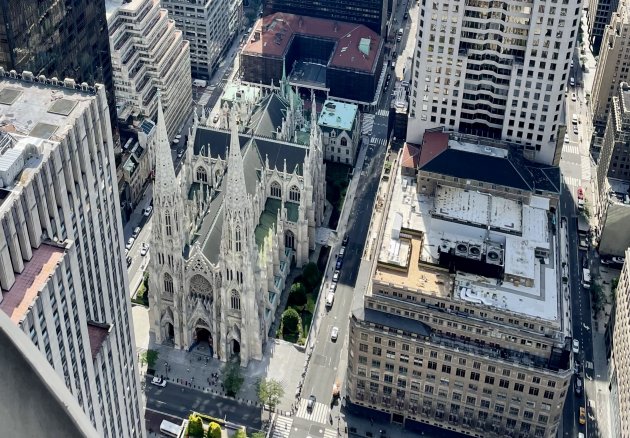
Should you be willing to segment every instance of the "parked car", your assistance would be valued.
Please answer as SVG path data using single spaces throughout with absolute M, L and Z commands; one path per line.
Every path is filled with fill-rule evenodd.
M 405 12 L 403 17 L 405 20 L 408 19 L 409 15 L 409 13 L 407 12 Z
M 177 158 L 179 159 L 182 158 L 185 152 L 185 150 L 184 149 L 180 149 L 177 154 Z
M 584 407 L 582 406 L 580 406 L 579 411 L 579 423 L 582 425 L 586 424 L 586 412 Z
M 148 253 L 149 249 L 149 244 L 147 243 L 143 243 L 142 245 L 141 252 L 141 256 L 145 256 Z
M 332 281 L 335 283 L 338 282 L 339 278 L 339 274 L 340 274 L 339 270 L 335 270 L 334 272 Z
M 335 268 L 336 270 L 340 270 L 342 266 L 343 262 L 343 258 L 339 256 L 336 262 Z
M 332 282 L 329 287 L 329 292 L 335 293 L 334 292 L 336 291 L 337 283 L 333 282 Z
M 136 227 L 133 232 L 132 236 L 133 238 L 137 238 L 141 230 L 141 228 L 140 227 Z
M 578 354 L 580 350 L 580 347 L 579 340 L 575 339 L 573 339 L 572 348 L 572 350 L 574 354 Z
M 345 254 L 345 248 L 343 245 L 340 249 L 339 253 L 339 257 L 343 257 Z
M 326 298 L 326 307 L 332 307 L 334 302 L 334 294 L 333 292 L 329 292 Z
M 339 332 L 339 328 L 335 326 L 335 327 L 332 328 L 331 335 L 331 339 L 333 342 L 337 341 Z
M 126 259 L 127 267 L 129 267 L 132 263 L 132 258 L 129 256 L 127 256 Z
M 571 86 L 575 86 L 575 79 L 574 77 L 570 77 L 570 78 L 569 82 Z
M 348 234 L 345 234 L 343 239 L 342 244 L 344 247 L 347 246 L 349 239 L 349 238 Z
M 160 379 L 162 378 L 156 376 L 156 377 L 153 378 L 151 382 L 152 384 L 160 387 L 164 387 L 166 386 L 166 382 L 164 379 Z
M 570 142 L 570 138 L 568 134 L 565 134 L 564 139 L 564 143 L 568 143 Z
M 581 377 L 580 376 L 576 376 L 575 387 L 574 385 L 575 394 L 579 396 L 581 396 L 583 392 L 583 381 Z
M 147 217 L 152 213 L 153 207 L 150 205 L 143 210 L 143 213 L 146 218 Z
M 314 408 L 316 402 L 316 398 L 315 396 L 311 394 L 308 399 L 307 401 L 307 405 L 306 407 L 308 412 L 312 412 Z
M 124 247 L 128 250 L 130 250 L 133 245 L 134 241 L 135 243 L 135 239 L 136 238 L 132 237 L 127 241 L 126 247 Z

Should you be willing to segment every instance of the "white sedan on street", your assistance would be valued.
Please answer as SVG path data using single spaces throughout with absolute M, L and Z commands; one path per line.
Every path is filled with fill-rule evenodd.
M 571 100 L 575 102 L 577 99 L 576 93 L 572 93 L 571 98 Z
M 580 350 L 580 346 L 579 341 L 578 339 L 573 339 L 572 348 L 572 350 L 574 354 L 578 354 Z
M 152 384 L 161 387 L 165 387 L 166 385 L 166 381 L 156 376 L 156 377 L 153 378 L 151 382 Z
M 147 243 L 143 243 L 142 245 L 141 252 L 141 256 L 145 256 L 148 253 L 149 249 L 149 244 Z
M 564 143 L 568 143 L 570 142 L 570 138 L 568 134 L 565 134 L 564 139 Z
M 335 327 L 332 328 L 331 335 L 331 340 L 334 342 L 336 342 L 338 338 L 339 330 L 339 328 L 335 326 Z

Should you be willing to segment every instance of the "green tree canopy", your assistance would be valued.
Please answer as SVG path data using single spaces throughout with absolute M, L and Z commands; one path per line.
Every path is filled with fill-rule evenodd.
M 276 380 L 272 379 L 262 379 L 257 382 L 257 392 L 258 400 L 263 404 L 269 405 L 270 409 L 274 409 L 279 403 L 281 399 L 284 394 L 284 390 L 282 384 Z
M 293 305 L 297 307 L 302 307 L 306 305 L 308 300 L 307 301 L 306 289 L 302 283 L 294 283 L 291 287 L 288 302 L 289 305 Z
M 303 280 L 306 288 L 312 290 L 319 286 L 319 283 L 321 279 L 321 274 L 316 264 L 311 262 L 304 266 L 302 273 Z
M 296 310 L 291 307 L 283 312 L 282 316 L 283 334 L 298 333 L 299 331 L 300 318 Z
M 206 436 L 208 438 L 221 438 L 222 434 L 221 433 L 221 427 L 219 424 L 215 422 L 211 422 L 209 425 Z
M 238 429 L 232 436 L 232 438 L 247 438 L 247 436 L 245 430 L 241 429 Z M 264 438 L 264 434 L 263 437 Z
M 155 350 L 150 349 L 143 352 L 140 357 L 140 362 L 143 364 L 147 364 L 148 368 L 153 369 L 157 361 L 159 354 L 159 352 Z
M 194 413 L 189 416 L 188 433 L 189 437 L 197 437 L 202 438 L 204 434 L 203 431 L 203 423 L 201 418 L 196 414 Z
M 224 386 L 228 396 L 234 397 L 239 392 L 244 380 L 241 373 L 240 365 L 235 362 L 227 362 L 223 369 L 223 373 L 222 377 Z

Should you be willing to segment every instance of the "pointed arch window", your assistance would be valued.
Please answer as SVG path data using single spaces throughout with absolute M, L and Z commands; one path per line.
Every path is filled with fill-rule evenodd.
M 235 310 L 240 310 L 240 295 L 237 290 L 232 290 L 230 300 L 231 308 Z
M 298 187 L 294 185 L 290 188 L 290 192 L 289 197 L 290 201 L 295 202 L 300 202 L 300 191 Z
M 172 234 L 172 229 L 170 212 L 167 211 L 165 214 L 165 231 L 167 236 L 171 236 Z
M 202 166 L 198 167 L 196 173 L 196 177 L 197 181 L 205 183 L 209 182 L 208 181 L 208 176 L 206 171 Z
M 241 231 L 240 226 L 237 225 L 235 229 L 235 249 L 238 253 L 239 252 L 241 251 Z
M 294 233 L 290 230 L 287 230 L 285 234 L 285 247 L 288 248 L 295 249 L 295 237 Z
M 173 279 L 172 278 L 168 273 L 164 273 L 164 288 L 165 292 L 169 295 L 173 295 L 174 291 Z
M 271 183 L 270 191 L 271 195 L 271 196 L 277 198 L 281 198 L 282 194 L 282 190 L 280 184 L 275 181 Z
M 347 146 L 347 139 L 344 137 L 343 136 L 340 140 L 340 145 L 343 146 Z

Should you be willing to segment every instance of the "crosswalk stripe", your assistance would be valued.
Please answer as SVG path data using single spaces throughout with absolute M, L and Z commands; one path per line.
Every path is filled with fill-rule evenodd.
M 389 111 L 385 110 L 386 109 L 382 109 L 377 111 L 377 115 L 382 116 L 387 116 L 389 115 Z
M 292 418 L 283 416 L 278 416 L 275 423 L 274 430 L 272 437 L 275 438 L 289 438 L 290 436 L 293 420 Z
M 297 417 L 307 419 L 324 424 L 328 423 L 328 419 L 330 408 L 326 405 L 319 402 L 315 402 L 314 406 L 311 412 L 307 412 L 307 399 L 301 399 L 296 416 Z
M 564 176 L 564 179 L 566 184 L 571 186 L 576 187 L 580 186 L 580 181 L 578 178 L 569 176 Z
M 569 144 L 565 144 L 563 147 L 563 152 L 572 154 L 576 155 L 580 155 L 580 150 L 578 145 Z
M 338 432 L 335 430 L 326 428 L 324 432 L 324 438 L 338 438 L 339 436 Z

